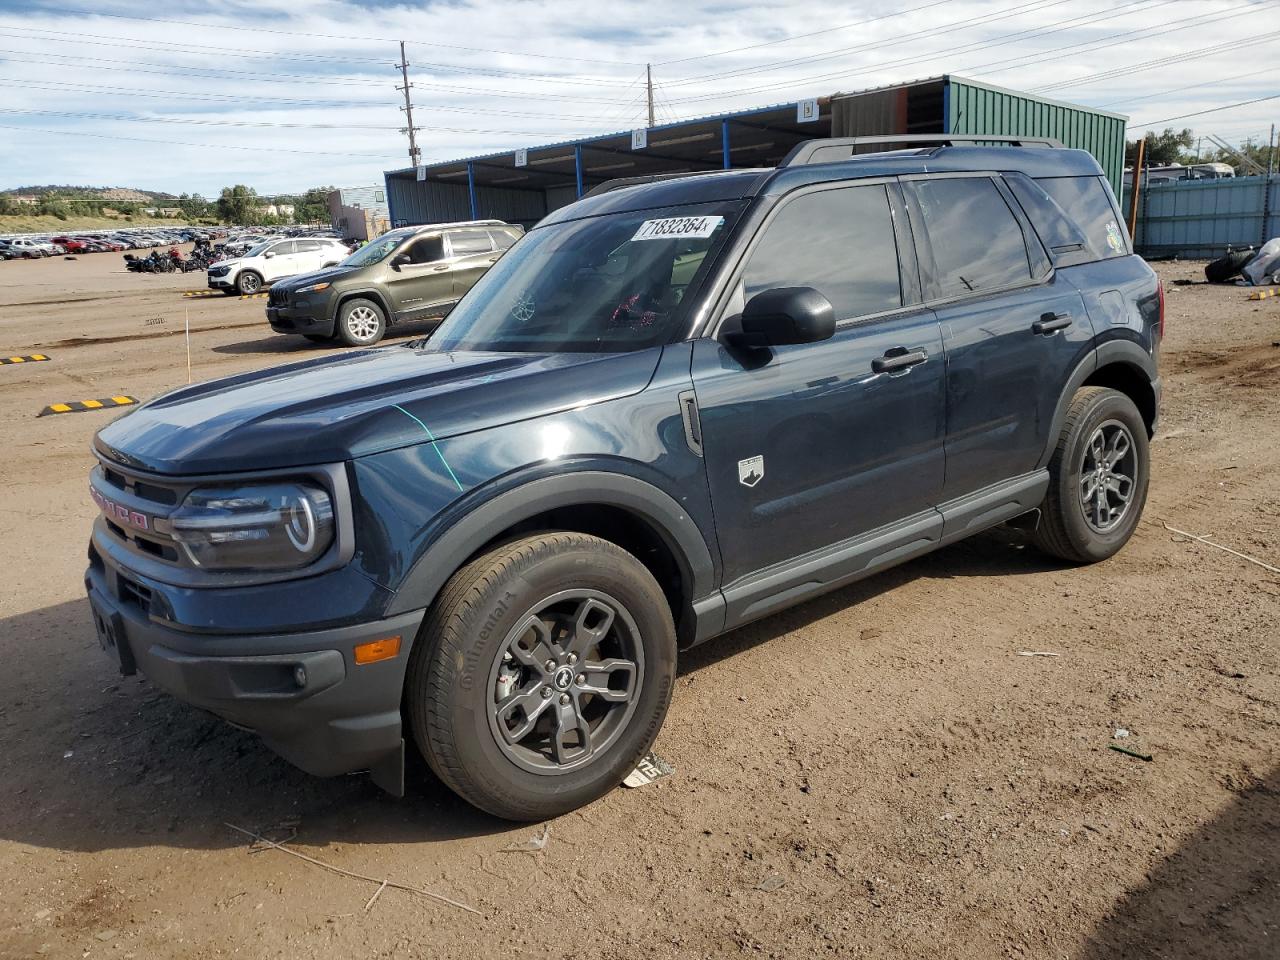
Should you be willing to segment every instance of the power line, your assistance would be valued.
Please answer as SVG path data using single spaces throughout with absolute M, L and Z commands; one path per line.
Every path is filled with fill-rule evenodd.
M 38 133 L 63 136 L 88 137 L 92 138 L 188 147 L 216 150 L 230 149 L 254 151 L 261 153 L 265 149 L 262 145 L 246 146 L 230 144 L 215 144 L 183 142 L 92 133 L 80 131 L 53 130 L 14 125 L 0 124 L 0 129 L 8 129 L 31 133 Z M 275 147 L 270 147 L 271 153 L 282 153 L 347 157 L 371 160 L 376 159 L 388 160 L 387 153 L 351 153 L 335 151 L 314 151 Z
M 214 47 L 194 50 L 177 48 L 178 44 L 156 45 L 152 42 L 90 34 L 69 34 L 65 37 L 51 36 L 31 36 L 0 31 L 0 36 L 29 41 L 113 47 L 134 50 L 143 50 L 187 56 L 227 57 L 243 59 L 289 61 L 307 64 L 344 63 L 363 63 L 389 65 L 390 58 L 345 57 L 318 55 L 300 55 L 279 54 L 271 50 L 232 51 L 228 48 Z M 502 79 L 516 78 L 537 82 L 564 84 L 581 84 L 610 87 L 625 87 L 622 82 L 569 74 L 540 74 L 525 70 L 507 70 L 495 67 L 485 69 L 452 64 L 431 63 L 426 65 L 429 69 Z M 43 30 L 42 33 L 68 33 L 65 31 Z M 24 53 L 37 53 L 40 51 L 17 51 Z M 17 29 L 30 30 L 35 28 L 18 27 Z M 13 25 L 3 25 L 13 30 Z
M 359 130 L 391 132 L 404 132 L 403 128 L 391 126 L 282 122 L 219 120 L 196 118 L 158 117 L 94 112 L 64 111 L 30 108 L 0 108 L 0 114 L 42 116 L 79 119 L 158 123 L 182 125 L 216 126 L 242 128 Z M 433 129 L 449 133 L 539 137 L 549 135 L 546 131 L 465 128 L 433 125 Z
M 785 43 L 840 31 L 917 12 L 952 2 L 954 0 L 934 0 L 920 6 L 914 7 L 853 22 L 806 33 L 793 35 L 783 38 L 710 53 L 658 62 L 658 67 L 722 56 Z
M 393 38 L 327 34 L 271 28 L 259 25 L 249 26 L 202 21 L 191 21 L 153 17 L 143 17 L 45 4 L 25 10 L 27 16 L 42 12 L 52 11 L 79 17 L 102 17 L 129 21 L 161 23 L 210 29 L 220 29 L 332 40 L 398 43 L 401 38 Z M 526 51 L 474 47 L 428 41 L 411 38 L 416 43 L 423 46 L 464 51 L 474 53 L 486 53 L 528 58 L 639 67 L 643 63 L 624 61 L 573 57 L 560 54 L 543 54 Z
M 1103 43 L 1088 41 L 1014 57 L 1001 61 L 963 67 L 954 72 L 972 72 L 996 67 L 1015 69 L 1029 65 L 1017 62 L 1031 59 L 1037 64 L 1076 55 L 1081 47 L 1100 49 L 1131 41 L 1124 39 L 1146 32 L 1148 38 L 1191 28 L 1207 18 L 1217 22 L 1245 15 L 1256 9 L 1256 4 L 1246 3 L 1241 6 L 1250 9 L 1228 8 L 1238 12 L 1224 14 L 1217 12 L 1170 22 L 1176 25 L 1163 30 L 1147 27 L 1112 35 L 1116 39 Z M 880 63 L 859 69 L 839 71 L 804 78 L 794 81 L 742 89 L 729 94 L 724 92 L 676 99 L 673 103 L 685 103 L 765 91 L 771 91 L 812 84 L 816 82 L 882 71 L 886 68 L 925 63 L 954 54 L 954 49 L 932 51 L 927 55 Z M 1011 42 L 1006 36 L 999 39 L 969 45 L 968 49 L 995 47 Z
M 238 106 L 254 109 L 256 104 L 266 104 L 286 108 L 358 108 L 381 107 L 387 104 L 374 100 L 347 100 L 294 98 L 248 94 L 244 95 L 159 91 L 109 85 L 100 85 L 50 80 L 35 82 L 15 77 L 0 77 L 0 85 L 63 93 L 107 93 L 161 99 L 186 100 Z M 606 124 L 610 122 L 607 116 L 592 116 L 577 114 L 553 114 L 527 111 L 417 104 L 414 108 L 419 111 L 459 113 L 553 120 L 566 120 Z
M 1277 67 L 1269 67 L 1264 69 L 1214 80 L 1191 84 L 1180 87 L 1168 88 L 1157 93 L 1143 96 L 1129 98 L 1100 105 L 1097 109 L 1105 109 L 1110 107 L 1143 101 L 1165 96 L 1170 93 L 1210 86 L 1215 86 L 1245 78 L 1275 72 Z
M 679 78 L 668 82 L 670 87 L 740 76 L 837 59 L 854 54 L 907 43 L 914 43 L 925 37 L 948 33 L 960 29 L 966 29 L 1013 18 L 1028 13 L 1037 13 L 1054 6 L 1059 6 L 1074 0 L 1030 0 L 994 12 L 979 18 L 966 18 L 921 31 L 911 31 L 827 53 L 783 60 L 721 72 L 706 73 Z M 1126 7 L 1151 0 L 1132 0 Z
M 1143 127 L 1215 113 L 1240 107 L 1273 100 L 1280 99 L 1280 94 L 1275 94 L 1194 112 L 1155 120 L 1144 121 L 1131 124 L 1132 127 Z

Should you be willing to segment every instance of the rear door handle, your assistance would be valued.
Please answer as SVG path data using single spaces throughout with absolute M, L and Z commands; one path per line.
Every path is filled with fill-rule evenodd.
M 1049 312 L 1041 315 L 1040 319 L 1032 324 L 1031 329 L 1034 334 L 1041 335 L 1048 335 L 1071 326 L 1073 321 L 1072 314 L 1057 314 Z
M 437 266 L 432 268 L 434 272 L 441 272 L 445 271 L 449 269 L 448 265 Z
M 923 350 L 908 351 L 904 348 L 895 348 L 882 356 L 872 360 L 872 369 L 877 373 L 891 373 L 900 372 L 927 361 L 929 355 Z

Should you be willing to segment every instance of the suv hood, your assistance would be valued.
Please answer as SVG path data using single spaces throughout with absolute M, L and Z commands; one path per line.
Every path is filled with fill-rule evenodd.
M 135 407 L 99 431 L 94 444 L 105 455 L 125 465 L 166 474 L 210 474 L 338 462 L 391 449 L 483 429 L 637 393 L 649 383 L 661 354 L 661 347 L 624 354 L 546 354 L 442 353 L 406 345 L 380 348 L 308 361 L 181 388 Z
M 273 288 L 289 291 L 318 282 L 334 282 L 364 268 L 363 267 L 335 266 L 294 276 L 277 282 Z

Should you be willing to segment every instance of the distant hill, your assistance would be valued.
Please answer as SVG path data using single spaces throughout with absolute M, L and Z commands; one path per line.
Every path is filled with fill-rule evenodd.
M 79 198 L 139 202 L 150 202 L 176 199 L 175 195 L 164 192 L 141 190 L 133 188 L 60 185 L 30 185 L 0 191 L 0 197 L 33 196 L 37 197 L 51 193 Z

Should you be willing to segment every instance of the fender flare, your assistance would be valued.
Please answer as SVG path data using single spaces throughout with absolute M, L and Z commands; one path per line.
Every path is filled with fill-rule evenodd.
M 338 297 L 333 309 L 333 316 L 329 319 L 336 320 L 343 304 L 350 299 L 359 298 L 373 299 L 383 310 L 388 326 L 396 320 L 396 315 L 385 296 L 375 287 L 352 290 L 339 292 Z
M 1155 361 L 1137 342 L 1124 339 L 1113 339 L 1097 345 L 1075 368 L 1068 379 L 1057 403 L 1047 437 L 1047 443 L 1036 469 L 1043 469 L 1047 467 L 1055 449 L 1071 402 L 1076 392 L 1092 374 L 1105 366 L 1123 364 L 1135 368 L 1154 384 L 1159 380 Z
M 709 547 L 696 523 L 674 498 L 650 483 L 622 474 L 584 470 L 535 479 L 497 495 L 474 507 L 440 534 L 410 568 L 386 611 L 387 617 L 430 606 L 447 580 L 479 549 L 512 526 L 551 509 L 596 504 L 624 509 L 649 525 L 665 541 L 680 568 L 688 603 L 700 609 L 704 604 L 695 603 L 715 594 L 713 561 Z M 676 611 L 677 622 L 683 612 Z

